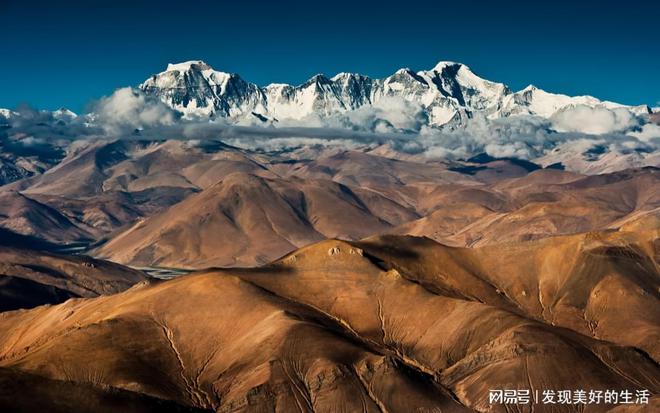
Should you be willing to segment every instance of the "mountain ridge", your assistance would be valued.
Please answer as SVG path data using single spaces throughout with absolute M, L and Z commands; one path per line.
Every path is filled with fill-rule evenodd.
M 137 87 L 145 93 L 156 97 L 185 117 L 223 117 L 237 119 L 264 117 L 275 122 L 285 119 L 299 119 L 314 115 L 323 117 L 380 104 L 390 97 L 421 105 L 428 117 L 428 124 L 432 126 L 460 125 L 479 111 L 491 119 L 520 114 L 548 117 L 562 109 L 579 105 L 612 109 L 626 109 L 637 115 L 652 113 L 648 105 L 628 106 L 587 96 L 572 96 L 550 93 L 531 85 L 514 93 L 507 85 L 481 78 L 465 64 L 440 60 L 431 70 L 414 71 L 408 68 L 401 68 L 388 77 L 377 79 L 357 73 L 341 72 L 331 77 L 318 73 L 298 86 L 282 83 L 272 83 L 262 87 L 244 80 L 239 74 L 217 71 L 201 59 L 168 65 L 165 71 L 153 75 Z
M 70 300 L 62 304 L 0 314 L 0 369 L 17 376 L 28 373 L 42 379 L 15 397 L 0 397 L 9 410 L 53 382 L 77 386 L 93 383 L 100 392 L 127 391 L 134 395 L 172 401 L 180 406 L 224 412 L 280 411 L 449 412 L 507 412 L 506 406 L 488 403 L 489 388 L 566 389 L 578 384 L 588 389 L 649 389 L 653 406 L 620 406 L 633 409 L 657 406 L 658 376 L 658 272 L 653 262 L 658 230 L 649 232 L 597 232 L 516 244 L 503 249 L 466 249 L 446 247 L 424 238 L 388 236 L 353 242 L 329 239 L 301 248 L 268 265 L 250 269 L 210 269 L 167 281 L 147 281 L 108 297 Z M 534 412 L 556 412 L 556 405 L 536 403 Z M 592 405 L 586 412 L 608 412 L 612 405 Z M 43 402 L 52 405 L 63 397 L 52 396 Z

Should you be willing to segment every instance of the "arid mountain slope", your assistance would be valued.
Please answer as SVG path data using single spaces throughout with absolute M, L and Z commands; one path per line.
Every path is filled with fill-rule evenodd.
M 418 217 L 415 213 L 375 192 L 362 189 L 354 189 L 328 180 L 270 179 L 243 173 L 233 173 L 211 187 L 162 213 L 140 222 L 112 239 L 97 252 L 99 256 L 120 262 L 142 265 L 189 266 L 247 266 L 267 262 L 297 248 L 327 237 L 342 237 L 357 240 Z
M 73 297 L 94 297 L 99 295 L 116 293 L 127 289 L 136 283 L 146 280 L 147 276 L 141 272 L 117 264 L 82 256 L 68 256 L 5 245 L 19 244 L 14 237 L 11 243 L 0 242 L 0 311 L 5 311 L 33 307 L 44 304 L 56 304 Z M 0 235 L 9 235 L 1 232 Z
M 0 225 L 4 228 L 23 235 L 36 236 L 47 241 L 65 243 L 92 239 L 93 235 L 82 226 L 77 225 L 56 209 L 35 200 L 23 194 L 13 191 L 0 192 Z
M 243 173 L 232 174 L 198 194 L 117 234 L 96 252 L 99 256 L 126 264 L 201 268 L 211 266 L 249 266 L 268 262 L 300 247 L 324 238 L 360 239 L 369 236 L 388 233 L 427 236 L 442 243 L 455 246 L 475 246 L 537 239 L 551 236 L 620 227 L 631 220 L 640 219 L 660 207 L 660 172 L 656 169 L 634 170 L 608 175 L 586 177 L 558 170 L 536 170 L 521 177 L 505 179 L 490 184 L 467 180 L 452 184 L 445 181 L 453 172 L 432 170 L 439 175 L 418 173 L 401 165 L 402 161 L 387 160 L 404 169 L 399 182 L 392 181 L 395 174 L 375 181 L 376 170 L 369 167 L 370 158 L 350 154 L 362 161 L 351 163 L 351 180 L 357 187 L 330 180 L 339 179 L 331 166 L 318 167 L 324 173 L 299 172 L 286 178 L 269 178 Z M 347 154 L 330 157 L 343 163 Z M 330 179 L 319 179 L 327 171 Z
M 266 263 L 302 246 L 326 238 L 356 239 L 387 233 L 426 236 L 450 246 L 473 246 L 537 239 L 549 236 L 615 228 L 660 208 L 660 174 L 657 168 L 630 169 L 609 174 L 587 176 L 552 168 L 544 169 L 528 161 L 510 158 L 497 159 L 484 154 L 462 161 L 431 160 L 419 155 L 402 156 L 389 147 L 348 149 L 304 145 L 295 150 L 267 151 L 239 149 L 217 141 L 88 140 L 71 144 L 61 162 L 44 172 L 0 187 L 0 226 L 58 244 L 81 243 L 97 246 L 105 242 L 99 254 L 125 264 L 177 266 L 195 268 L 211 266 L 247 266 Z
M 502 244 L 477 248 L 454 248 L 441 245 L 425 238 L 384 236 L 358 243 L 361 247 L 385 266 L 391 266 L 405 276 L 434 291 L 453 293 L 491 305 L 506 308 L 534 319 L 573 330 L 583 335 L 641 349 L 660 361 L 660 307 L 658 303 L 660 296 L 660 229 L 639 232 L 596 232 L 554 237 L 529 242 Z
M 143 283 L 113 296 L 74 300 L 55 306 L 0 314 L 0 367 L 12 374 L 27 374 L 116 394 L 117 387 L 137 397 L 147 396 L 221 412 L 256 411 L 365 411 L 369 412 L 460 411 L 506 412 L 505 405 L 488 405 L 488 389 L 570 389 L 576 385 L 590 389 L 648 389 L 656 395 L 660 390 L 658 335 L 660 326 L 658 313 L 639 314 L 640 310 L 658 308 L 660 277 L 657 264 L 658 231 L 637 234 L 615 232 L 555 238 L 506 246 L 502 253 L 490 247 L 471 249 L 449 248 L 423 238 L 387 236 L 361 242 L 327 240 L 298 250 L 263 268 L 212 270 L 167 281 Z M 587 404 L 580 412 L 605 412 L 613 406 Z M 536 404 L 534 412 L 556 411 L 556 406 Z M 635 322 L 635 334 L 619 326 Z M 25 393 L 41 391 L 38 382 Z M 576 411 L 572 405 L 561 411 Z
M 424 199 L 425 204 L 430 212 L 418 220 L 409 222 L 390 232 L 429 237 L 446 244 L 458 246 L 476 246 L 536 239 L 549 236 L 575 233 L 621 227 L 624 223 L 653 213 L 660 205 L 660 170 L 652 168 L 587 177 L 556 170 L 537 170 L 523 177 L 503 180 L 491 185 L 476 187 L 463 187 L 451 186 L 439 187 Z
M 211 187 L 234 173 L 250 174 L 261 178 L 293 180 L 300 178 L 310 182 L 334 181 L 356 189 L 370 190 L 411 211 L 424 210 L 417 206 L 430 190 L 440 184 L 472 185 L 480 183 L 477 176 L 449 170 L 451 166 L 464 163 L 428 162 L 422 157 L 407 160 L 393 159 L 360 150 L 346 150 L 335 148 L 302 147 L 298 150 L 269 152 L 242 150 L 213 140 L 186 142 L 176 140 L 160 141 L 122 140 L 116 141 L 90 140 L 75 142 L 69 146 L 65 157 L 53 167 L 0 188 L 0 193 L 19 194 L 50 209 L 70 222 L 69 228 L 59 228 L 59 238 L 51 241 L 62 243 L 82 239 L 81 234 L 94 240 L 102 239 L 124 226 L 153 215 L 181 201 L 192 194 Z M 0 224 L 6 228 L 13 228 L 29 235 L 30 226 L 39 228 L 41 223 L 6 214 Z M 480 167 L 488 171 L 489 165 Z
M 17 181 L 0 189 L 0 195 L 20 193 L 24 197 L 39 203 L 69 220 L 71 228 L 60 228 L 59 239 L 51 239 L 64 244 L 68 240 L 81 238 L 81 232 L 97 240 L 138 219 L 149 216 L 181 201 L 189 195 L 215 183 L 227 174 L 238 171 L 269 175 L 267 170 L 240 151 L 218 142 L 205 142 L 195 145 L 179 141 L 121 141 L 81 141 L 71 146 L 67 155 L 60 163 L 40 174 Z M 29 233 L 29 225 L 47 230 L 49 226 L 5 214 L 1 223 L 4 228 L 15 228 L 25 234 Z

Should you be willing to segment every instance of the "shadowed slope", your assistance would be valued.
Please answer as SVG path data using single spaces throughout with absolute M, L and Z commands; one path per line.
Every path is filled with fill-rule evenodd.
M 22 235 L 35 236 L 50 242 L 62 243 L 93 239 L 93 235 L 73 222 L 57 210 L 49 206 L 39 202 L 20 193 L 12 191 L 0 192 L 0 226 Z
M 93 297 L 104 294 L 113 294 L 127 289 L 134 284 L 147 279 L 146 274 L 117 264 L 82 256 L 67 256 L 41 251 L 0 246 L 0 311 L 29 308 L 44 304 L 56 304 L 73 297 Z
M 132 413 L 183 412 L 198 413 L 209 411 L 187 406 L 183 406 L 172 402 L 150 397 L 140 394 L 118 389 L 100 389 L 92 383 L 76 383 L 68 381 L 53 380 L 12 369 L 0 368 L 0 410 L 15 413 L 31 413 L 41 411 L 47 411 L 53 413 L 68 413 L 72 412 L 87 413 L 109 413 L 113 412 Z
M 636 346 L 660 361 L 660 348 L 656 345 L 660 340 L 660 271 L 658 264 L 660 229 L 637 233 L 617 232 L 591 233 L 549 238 L 532 242 L 503 244 L 478 248 L 450 248 L 427 239 L 410 237 L 383 237 L 365 241 L 359 245 L 379 260 L 432 290 L 446 293 L 457 292 L 470 299 L 509 310 L 546 323 L 571 329 L 584 335 L 625 345 Z

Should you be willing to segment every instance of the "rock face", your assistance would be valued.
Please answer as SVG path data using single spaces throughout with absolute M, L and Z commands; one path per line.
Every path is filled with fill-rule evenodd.
M 216 71 L 201 60 L 169 65 L 166 71 L 153 75 L 138 87 L 143 91 L 158 98 L 187 117 L 224 117 L 236 120 L 247 119 L 269 121 L 304 118 L 312 116 L 325 117 L 369 106 L 389 107 L 393 99 L 419 106 L 425 114 L 427 124 L 434 126 L 462 124 L 477 112 L 491 117 L 527 114 L 549 117 L 561 109 L 577 105 L 612 108 L 626 108 L 637 114 L 649 113 L 648 106 L 628 107 L 587 96 L 572 97 L 549 93 L 532 86 L 514 93 L 504 84 L 485 80 L 474 74 L 468 66 L 453 62 L 440 62 L 430 70 L 416 72 L 405 68 L 384 79 L 374 79 L 356 73 L 340 73 L 330 78 L 320 74 L 297 86 L 285 84 L 273 84 L 261 87 L 244 80 L 237 74 Z
M 6 376 L 33 383 L 13 396 L 0 391 L 0 405 L 10 411 L 38 395 L 42 410 L 85 392 L 98 399 L 98 408 L 108 408 L 109 403 L 166 400 L 183 408 L 198 408 L 221 412 L 288 411 L 332 412 L 341 411 L 390 412 L 431 411 L 456 412 L 506 412 L 506 406 L 488 403 L 488 389 L 574 389 L 616 389 L 660 391 L 658 290 L 660 281 L 656 259 L 659 235 L 657 231 L 590 233 L 491 248 L 465 249 L 446 247 L 424 238 L 389 236 L 358 242 L 327 240 L 298 250 L 278 261 L 260 268 L 208 271 L 162 282 L 144 283 L 115 296 L 69 301 L 60 305 L 0 314 L 0 381 Z M 584 412 L 604 412 L 615 406 L 595 405 L 584 407 Z M 554 405 L 535 404 L 534 412 L 557 411 Z M 574 405 L 563 411 L 583 411 Z M 103 394 L 112 395 L 113 401 L 105 401 Z

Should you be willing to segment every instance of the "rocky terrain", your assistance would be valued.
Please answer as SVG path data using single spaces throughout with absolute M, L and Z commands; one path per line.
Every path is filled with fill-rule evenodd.
M 327 238 L 358 239 L 382 233 L 423 235 L 448 245 L 467 246 L 540 238 L 546 236 L 615 228 L 639 219 L 652 222 L 660 206 L 658 170 L 651 167 L 631 169 L 598 175 L 584 175 L 513 158 L 498 158 L 482 155 L 462 161 L 435 161 L 398 153 L 385 146 L 374 149 L 354 149 L 303 147 L 293 151 L 269 152 L 241 149 L 215 141 L 196 143 L 175 140 L 161 141 L 90 141 L 72 151 L 56 166 L 44 172 L 0 187 L 0 227 L 57 244 L 97 247 L 94 254 L 126 264 L 145 266 L 154 265 L 194 268 L 210 266 L 249 266 L 266 263 L 302 246 Z
M 658 229 L 634 233 L 619 231 L 589 233 L 535 241 L 469 249 L 446 247 L 425 238 L 392 236 L 372 238 L 358 242 L 327 240 L 298 250 L 269 265 L 254 269 L 211 270 L 166 281 L 143 283 L 113 296 L 72 300 L 60 305 L 0 314 L 0 365 L 3 375 L 31 383 L 17 398 L 0 392 L 0 406 L 26 406 L 35 394 L 46 398 L 43 403 L 67 402 L 90 395 L 102 407 L 129 404 L 134 411 L 153 411 L 155 401 L 211 411 L 450 411 L 507 411 L 504 405 L 488 405 L 488 390 L 496 387 L 559 389 L 575 387 L 595 389 L 647 389 L 659 392 L 658 349 Z M 580 411 L 601 412 L 614 406 L 586 405 Z M 556 411 L 556 406 L 536 404 L 534 412 Z M 561 411 L 578 411 L 568 405 Z M 75 385 L 76 394 L 65 390 Z

